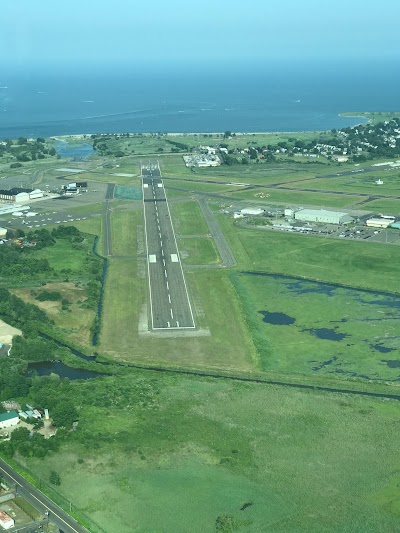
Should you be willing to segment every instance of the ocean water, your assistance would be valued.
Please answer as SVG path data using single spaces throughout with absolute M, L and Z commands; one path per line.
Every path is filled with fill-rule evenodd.
M 400 80 L 400 69 L 395 69 L 392 63 L 375 60 L 362 62 L 336 62 L 249 64 L 241 63 L 209 68 L 205 65 L 190 65 L 153 67 L 106 68 L 99 70 L 37 70 L 14 72 L 0 71 L 0 138 L 30 137 L 84 133 L 149 132 L 219 132 L 228 130 L 238 132 L 323 130 L 355 125 L 361 119 L 338 117 L 339 113 L 347 111 L 400 111 L 398 91 Z

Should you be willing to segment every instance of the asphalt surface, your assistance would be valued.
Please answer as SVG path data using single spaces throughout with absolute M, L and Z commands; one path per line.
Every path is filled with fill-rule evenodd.
M 17 494 L 21 496 L 42 513 L 44 514 L 48 513 L 48 520 L 53 523 L 61 530 L 65 533 L 88 533 L 88 530 L 79 524 L 58 506 L 16 472 L 4 461 L 0 459 L 0 473 L 9 485 L 16 488 Z
M 217 247 L 224 266 L 229 267 L 236 265 L 236 261 L 234 256 L 226 240 L 212 211 L 204 199 L 199 199 L 198 202 L 199 206 L 208 225 L 211 236 L 212 236 Z
M 142 167 L 142 179 L 148 273 L 151 319 L 151 326 L 152 330 L 179 329 L 195 329 L 194 318 L 172 223 L 164 187 L 157 164 Z
M 104 209 L 103 213 L 104 229 L 104 255 L 108 257 L 112 255 L 112 244 L 111 221 L 111 204 L 114 197 L 114 184 L 108 184 L 108 185 L 105 197 Z

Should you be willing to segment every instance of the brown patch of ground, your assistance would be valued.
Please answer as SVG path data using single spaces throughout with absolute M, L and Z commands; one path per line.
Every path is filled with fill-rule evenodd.
M 73 342 L 87 346 L 91 345 L 91 336 L 90 329 L 93 323 L 95 316 L 95 310 L 86 308 L 83 304 L 87 299 L 87 291 L 85 287 L 79 284 L 72 282 L 54 282 L 33 289 L 29 288 L 24 288 L 12 289 L 11 292 L 19 297 L 26 302 L 33 304 L 45 311 L 48 315 L 63 332 L 70 337 Z M 62 298 L 69 301 L 68 310 L 63 310 L 61 301 L 38 301 L 35 296 L 43 290 L 61 292 Z
M 0 321 L 0 343 L 3 344 L 11 344 L 12 342 L 12 338 L 13 336 L 22 335 L 22 332 L 18 329 L 13 327 L 5 322 L 1 320 Z

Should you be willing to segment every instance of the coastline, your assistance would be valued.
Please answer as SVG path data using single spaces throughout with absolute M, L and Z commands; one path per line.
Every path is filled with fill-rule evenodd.
M 232 131 L 236 137 L 251 136 L 271 136 L 278 135 L 282 136 L 291 135 L 313 135 L 329 132 L 330 128 L 326 130 L 308 130 L 286 131 L 252 131 L 246 132 Z M 129 133 L 129 135 L 139 135 L 145 137 L 151 137 L 155 135 L 160 135 L 158 132 L 128 132 L 127 131 L 109 134 L 105 133 L 71 134 L 50 136 L 49 139 L 56 140 L 63 142 L 67 139 L 76 140 L 86 140 L 93 135 L 125 135 Z M 357 118 L 366 120 L 362 123 L 368 123 L 373 121 L 373 116 L 380 114 L 386 115 L 393 114 L 395 115 L 400 113 L 396 112 L 341 112 L 336 116 L 343 118 Z M 160 136 L 175 137 L 192 137 L 201 135 L 214 136 L 219 136 L 224 135 L 224 131 L 214 132 L 208 132 L 199 131 L 195 132 L 162 132 Z M 360 122 L 351 127 L 354 127 L 363 124 Z M 374 115 L 370 117 L 366 115 Z
M 65 135 L 50 136 L 49 139 L 58 141 L 65 142 L 65 139 L 82 140 L 87 140 L 93 135 L 125 135 L 129 133 L 129 135 L 139 135 L 143 137 L 150 137 L 159 135 L 169 137 L 178 137 L 206 135 L 209 136 L 219 136 L 224 135 L 224 132 L 174 132 L 170 133 L 166 132 L 161 134 L 157 133 L 148 133 L 150 132 L 142 133 L 132 132 L 106 133 L 69 134 Z M 308 134 L 316 134 L 323 133 L 330 130 L 308 130 L 306 131 L 295 131 L 253 132 L 233 132 L 236 137 L 245 136 L 262 136 Z

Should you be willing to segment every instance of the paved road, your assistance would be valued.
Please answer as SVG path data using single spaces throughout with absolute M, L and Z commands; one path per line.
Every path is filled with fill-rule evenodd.
M 234 256 L 212 211 L 204 199 L 199 199 L 198 203 L 209 228 L 210 233 L 213 238 L 215 243 L 217 247 L 223 263 L 223 266 L 227 267 L 231 267 L 237 264 Z
M 0 459 L 0 473 L 9 485 L 16 487 L 17 493 L 30 503 L 43 514 L 49 512 L 49 521 L 55 524 L 61 530 L 65 533 L 88 533 L 88 530 L 79 524 L 58 506 L 16 472 L 4 461 Z
M 112 255 L 112 244 L 111 221 L 111 205 L 114 195 L 114 184 L 108 184 L 105 199 L 104 209 L 103 213 L 104 231 L 104 255 L 107 257 Z
M 148 165 L 142 168 L 143 184 L 143 196 L 146 242 L 151 321 L 152 330 L 165 329 L 195 329 L 195 323 L 181 262 L 164 187 L 160 174 L 159 168 Z

